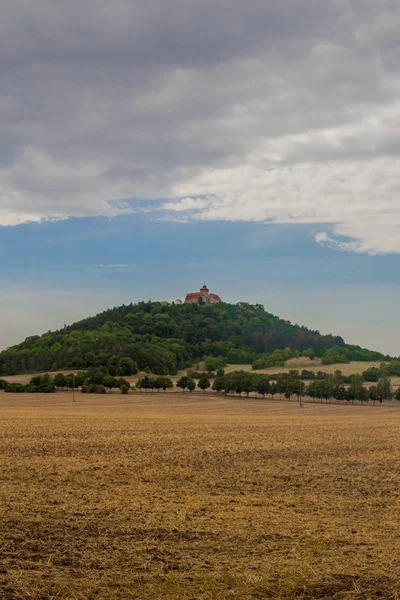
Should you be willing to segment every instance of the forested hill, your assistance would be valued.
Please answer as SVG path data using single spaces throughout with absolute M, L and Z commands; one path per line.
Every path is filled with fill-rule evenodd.
M 159 303 L 141 302 L 111 309 L 57 331 L 29 337 L 23 342 L 0 353 L 0 371 L 1 375 L 73 368 L 82 369 L 92 366 L 104 366 L 126 375 L 138 369 L 147 369 L 158 374 L 175 374 L 178 370 L 195 364 L 206 357 L 210 366 L 219 366 L 225 363 L 251 363 L 256 368 L 283 364 L 284 360 L 300 354 L 321 357 L 324 363 L 345 362 L 352 360 L 381 360 L 390 358 L 379 353 L 348 345 L 338 336 L 324 335 L 281 319 L 265 311 L 263 306 L 243 303 L 233 304 L 200 305 L 190 304 L 163 306 Z

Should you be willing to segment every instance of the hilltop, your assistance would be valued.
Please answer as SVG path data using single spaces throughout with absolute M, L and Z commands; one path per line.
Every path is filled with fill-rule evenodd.
M 236 364 L 252 364 L 255 369 L 283 365 L 286 360 L 298 356 L 320 357 L 322 364 L 345 363 L 351 361 L 371 361 L 390 360 L 389 356 L 345 343 L 341 336 L 325 335 L 282 319 L 266 311 L 262 305 L 251 305 L 246 303 L 230 304 L 222 302 L 217 304 L 176 304 L 166 305 L 151 301 L 111 308 L 93 317 L 84 319 L 60 330 L 29 337 L 23 342 L 0 352 L 0 375 L 64 369 L 84 369 L 91 366 L 107 366 L 126 375 L 132 374 L 138 369 L 146 369 L 158 374 L 176 374 L 178 370 L 192 366 L 205 358 L 207 368 L 214 369 L 227 363 Z

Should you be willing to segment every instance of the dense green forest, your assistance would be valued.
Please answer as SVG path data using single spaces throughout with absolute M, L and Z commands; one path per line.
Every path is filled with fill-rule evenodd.
M 224 303 L 213 305 L 190 304 L 163 306 L 154 302 L 141 302 L 137 304 L 123 305 L 103 312 L 57 331 L 29 337 L 24 342 L 0 352 L 0 374 L 5 375 L 74 368 L 83 369 L 95 366 L 107 366 L 110 375 L 125 376 L 140 370 L 147 370 L 160 375 L 176 374 L 178 370 L 194 365 L 205 358 L 213 369 L 228 363 L 239 364 L 252 364 L 254 369 L 283 364 L 289 358 L 302 354 L 311 357 L 320 356 L 324 364 L 341 363 L 353 361 L 391 360 L 388 356 L 347 344 L 340 336 L 324 335 L 281 319 L 265 311 L 263 306 L 240 303 L 235 305 Z

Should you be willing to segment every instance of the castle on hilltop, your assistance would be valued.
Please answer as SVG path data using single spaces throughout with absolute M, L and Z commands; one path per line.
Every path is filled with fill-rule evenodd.
M 186 294 L 185 303 L 199 303 L 201 298 L 203 304 L 214 304 L 222 302 L 221 298 L 217 294 L 209 293 L 209 290 L 206 285 L 203 285 L 199 292 L 190 293 Z
M 194 304 L 198 303 L 205 304 L 216 304 L 222 302 L 221 298 L 216 294 L 210 292 L 206 285 L 203 285 L 199 292 L 193 292 L 187 294 L 184 302 L 188 304 Z M 160 301 L 161 305 L 168 306 L 170 302 L 164 301 Z M 182 300 L 178 299 L 175 302 L 175 304 L 182 304 Z

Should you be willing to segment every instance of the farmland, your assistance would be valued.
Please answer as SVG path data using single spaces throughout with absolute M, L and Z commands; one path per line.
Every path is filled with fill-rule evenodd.
M 252 370 L 251 365 L 246 364 L 236 365 L 228 365 L 226 369 L 227 372 L 234 370 L 243 370 L 261 373 L 270 374 L 289 372 L 289 370 L 294 369 L 300 370 L 305 369 L 333 374 L 338 368 L 345 375 L 360 374 L 369 368 L 374 367 L 379 367 L 381 363 L 370 361 L 353 361 L 349 363 L 337 363 L 330 365 L 322 365 L 320 359 L 311 360 L 301 356 L 300 358 L 287 360 L 284 367 L 271 367 L 254 371 Z
M 297 403 L 182 394 L 81 395 L 72 403 L 70 392 L 51 394 L 0 394 L 0 462 L 1 466 L 0 597 L 5 599 L 36 600 L 64 599 L 217 600 L 344 598 L 348 600 L 398 598 L 400 584 L 398 516 L 400 508 L 400 409 L 396 406 L 345 406 L 308 404 L 301 410 Z

